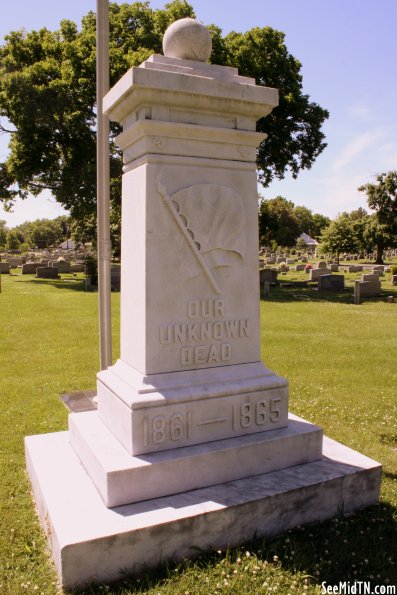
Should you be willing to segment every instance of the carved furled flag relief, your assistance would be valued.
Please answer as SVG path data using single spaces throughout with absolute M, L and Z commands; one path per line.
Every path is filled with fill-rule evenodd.
M 246 248 L 245 225 L 245 213 L 242 201 L 238 193 L 230 187 L 216 184 L 196 184 L 180 190 L 171 195 L 167 193 L 166 187 L 159 182 L 158 190 L 165 201 L 171 214 L 179 228 L 186 238 L 187 244 L 195 256 L 198 264 L 210 284 L 216 293 L 221 293 L 211 270 L 219 267 L 232 266 L 244 260 Z M 194 276 L 199 272 L 191 269 L 190 276 Z

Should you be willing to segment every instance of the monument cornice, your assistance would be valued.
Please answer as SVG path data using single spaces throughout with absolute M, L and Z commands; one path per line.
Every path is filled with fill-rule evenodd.
M 138 119 L 170 120 L 166 108 L 172 108 L 175 119 L 179 108 L 222 115 L 227 114 L 229 120 L 233 117 L 243 117 L 242 122 L 237 119 L 231 127 L 254 130 L 256 121 L 270 113 L 274 107 L 278 105 L 278 89 L 255 85 L 255 80 L 233 75 L 226 76 L 233 68 L 208 65 L 204 65 L 198 70 L 183 67 L 182 71 L 156 69 L 156 65 L 151 67 L 132 67 L 118 82 L 104 98 L 104 111 L 111 119 L 120 123 L 125 127 L 131 122 L 131 113 Z M 222 76 L 207 76 L 204 66 L 215 69 L 215 73 L 222 72 L 223 68 L 227 69 Z M 158 116 L 149 109 L 156 105 L 162 108 Z M 247 123 L 246 118 L 252 120 Z

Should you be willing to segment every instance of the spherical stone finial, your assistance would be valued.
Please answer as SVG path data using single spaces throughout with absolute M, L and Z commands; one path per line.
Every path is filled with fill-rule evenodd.
M 164 35 L 163 42 L 163 51 L 165 56 L 207 62 L 211 54 L 212 48 L 212 39 L 209 30 L 197 20 L 190 18 L 184 18 L 176 21 L 169 26 Z

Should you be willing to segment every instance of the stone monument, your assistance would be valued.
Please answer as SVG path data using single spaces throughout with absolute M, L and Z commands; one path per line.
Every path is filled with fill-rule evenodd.
M 347 513 L 375 502 L 378 498 L 380 465 L 329 440 L 324 443 L 321 429 L 288 413 L 288 383 L 261 363 L 259 310 L 256 149 L 264 137 L 256 132 L 256 120 L 269 114 L 278 102 L 277 90 L 256 85 L 254 79 L 240 76 L 235 68 L 207 64 L 212 44 L 209 31 L 194 19 L 181 19 L 169 28 L 164 37 L 164 56 L 153 55 L 139 67 L 131 68 L 104 99 L 107 115 L 124 128 L 116 141 L 123 151 L 121 311 L 120 359 L 109 369 L 98 374 L 98 411 L 70 414 L 68 432 L 26 438 L 27 465 L 40 514 L 63 586 L 70 587 L 119 578 L 126 572 L 136 572 L 166 560 L 191 555 L 195 548 L 224 547 L 250 538 L 255 534 L 275 534 L 302 523 L 332 517 L 342 506 Z

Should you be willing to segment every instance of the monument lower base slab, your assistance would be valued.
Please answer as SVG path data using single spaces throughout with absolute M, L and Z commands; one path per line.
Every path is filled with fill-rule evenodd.
M 349 514 L 378 502 L 381 474 L 380 464 L 328 438 L 324 438 L 322 459 L 284 469 L 178 494 L 114 508 L 107 508 L 70 445 L 67 432 L 26 437 L 27 469 L 30 477 L 41 522 L 47 535 L 60 580 L 64 588 L 73 588 L 93 582 L 98 583 L 122 578 L 127 573 L 139 573 L 162 562 L 195 555 L 197 549 L 222 548 L 249 540 L 254 534 L 271 536 L 300 525 L 330 518 L 340 513 Z

